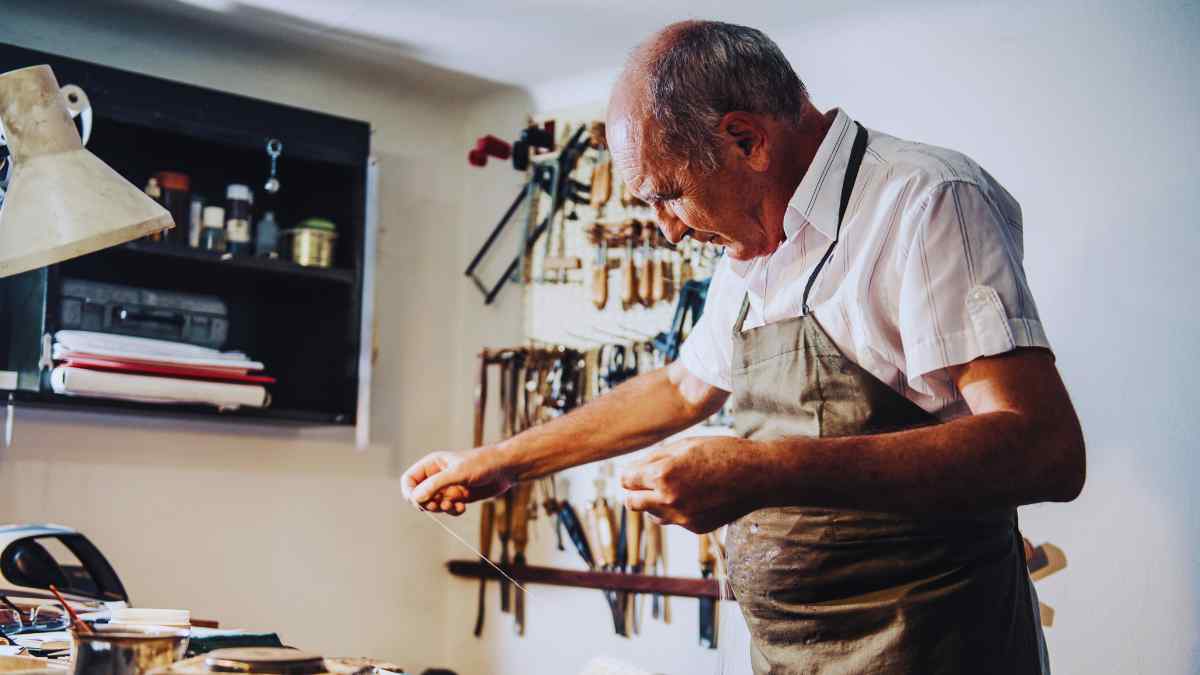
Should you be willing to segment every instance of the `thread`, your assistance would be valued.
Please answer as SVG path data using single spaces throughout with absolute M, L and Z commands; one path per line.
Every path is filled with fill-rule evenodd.
M 505 578 L 512 583 L 524 593 L 528 594 L 527 589 L 523 585 L 508 574 L 500 567 L 450 528 L 430 512 L 421 507 L 419 510 L 424 513 L 434 522 L 462 544 L 479 558 L 483 560 Z

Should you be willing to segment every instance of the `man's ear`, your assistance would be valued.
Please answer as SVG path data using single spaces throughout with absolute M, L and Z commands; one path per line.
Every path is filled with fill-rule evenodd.
M 730 112 L 722 117 L 719 127 L 722 136 L 729 141 L 731 150 L 742 160 L 747 162 L 752 170 L 763 172 L 769 165 L 769 140 L 766 129 L 755 116 L 741 112 Z

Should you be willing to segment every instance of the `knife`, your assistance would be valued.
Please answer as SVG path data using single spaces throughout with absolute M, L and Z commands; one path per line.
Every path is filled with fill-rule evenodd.
M 558 512 L 559 520 L 589 569 L 595 569 L 597 565 L 583 523 L 570 503 L 565 500 L 559 503 Z M 621 624 L 615 599 L 610 591 L 602 591 L 612 611 L 615 632 L 621 634 Z M 592 520 L 590 508 L 588 512 L 588 521 Z

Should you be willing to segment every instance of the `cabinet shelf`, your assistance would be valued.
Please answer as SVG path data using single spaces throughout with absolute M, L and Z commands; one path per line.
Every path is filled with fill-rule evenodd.
M 304 279 L 319 280 L 349 285 L 355 283 L 355 273 L 351 270 L 332 268 L 306 267 L 287 260 L 244 256 L 231 256 L 205 250 L 170 246 L 152 242 L 134 241 L 125 244 L 113 250 L 141 256 L 153 256 L 210 265 L 215 269 L 230 268 L 260 272 L 264 274 Z
M 228 421 L 279 426 L 337 425 L 346 423 L 353 415 L 321 411 L 269 407 L 265 408 L 245 407 L 228 411 L 221 411 L 212 406 L 192 405 L 170 405 L 64 395 L 51 392 L 36 392 L 18 390 L 10 392 L 13 402 L 19 407 L 26 406 L 40 409 L 70 411 L 91 414 L 135 415 L 145 417 L 165 417 L 175 419 L 185 418 L 201 421 Z

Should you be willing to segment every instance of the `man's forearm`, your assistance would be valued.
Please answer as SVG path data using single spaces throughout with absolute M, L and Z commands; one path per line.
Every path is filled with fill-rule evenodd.
M 967 416 L 944 424 L 879 435 L 826 438 L 790 438 L 762 443 L 761 470 L 770 477 L 765 506 L 799 505 L 897 512 L 922 513 L 972 511 L 1011 507 L 1045 501 L 1068 501 L 1078 495 L 1083 479 L 1083 449 L 1077 426 L 1070 420 L 1055 422 L 1052 429 L 1010 411 Z
M 685 375 L 678 366 L 668 366 L 633 378 L 613 390 L 564 416 L 530 429 L 498 445 L 498 450 L 506 455 L 505 463 L 515 468 L 517 478 L 524 480 L 543 476 L 571 467 L 615 456 L 652 445 L 700 421 L 719 408 L 725 397 L 701 396 L 690 397 L 678 380 Z

